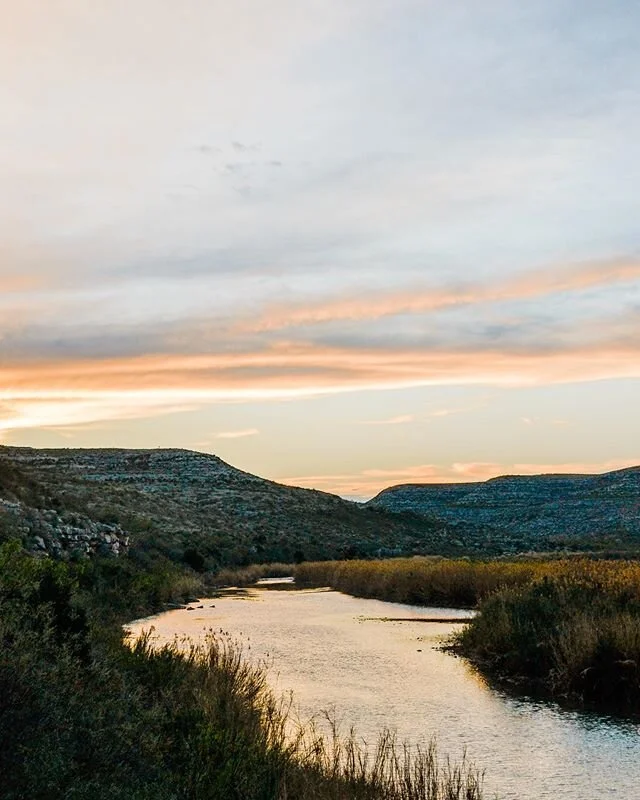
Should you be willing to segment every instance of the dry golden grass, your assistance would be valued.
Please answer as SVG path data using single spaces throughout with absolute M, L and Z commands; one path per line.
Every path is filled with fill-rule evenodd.
M 373 561 L 317 562 L 297 565 L 294 573 L 296 584 L 305 587 L 330 586 L 335 589 L 354 595 L 410 604 L 471 607 L 493 592 L 508 587 L 526 584 L 546 568 L 539 562 L 504 563 L 500 562 L 474 562 L 465 559 L 451 560 L 434 557 L 415 557 Z

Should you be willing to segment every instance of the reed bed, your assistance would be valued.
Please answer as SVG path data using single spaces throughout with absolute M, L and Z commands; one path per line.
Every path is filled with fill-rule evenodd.
M 456 607 L 475 607 L 478 602 L 492 593 L 508 587 L 525 585 L 548 568 L 542 562 L 479 562 L 462 559 L 451 560 L 435 557 L 415 557 L 369 561 L 364 560 L 303 563 L 295 566 L 294 576 L 296 584 L 302 587 L 328 586 L 352 595 L 408 604 Z
M 459 635 L 455 647 L 495 677 L 518 681 L 527 688 L 538 689 L 564 701 L 596 706 L 624 713 L 640 714 L 640 564 L 636 562 L 577 561 L 556 563 L 551 571 L 523 586 L 509 588 L 485 599 L 479 606 L 480 613 Z
M 266 564 L 255 564 L 244 567 L 222 569 L 207 578 L 207 583 L 214 587 L 225 587 L 229 586 L 242 587 L 251 585 L 264 578 L 279 578 L 293 576 L 296 564 L 276 563 Z

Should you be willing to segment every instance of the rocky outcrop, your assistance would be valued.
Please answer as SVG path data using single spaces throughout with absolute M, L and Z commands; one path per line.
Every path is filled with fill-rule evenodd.
M 119 525 L 97 522 L 81 514 L 61 513 L 51 509 L 37 509 L 20 503 L 0 499 L 0 528 L 21 538 L 28 549 L 38 554 L 60 557 L 68 556 L 80 558 L 97 554 L 105 556 L 117 556 L 126 551 L 129 545 L 129 537 Z

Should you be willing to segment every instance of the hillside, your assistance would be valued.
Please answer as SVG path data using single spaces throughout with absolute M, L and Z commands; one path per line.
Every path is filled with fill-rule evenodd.
M 129 547 L 141 558 L 163 555 L 208 569 L 222 565 L 277 560 L 293 560 L 400 552 L 459 552 L 446 525 L 415 515 L 398 515 L 352 503 L 330 494 L 280 485 L 236 469 L 215 456 L 183 450 L 66 450 L 43 450 L 0 446 L 0 533 L 19 535 L 31 550 L 52 553 L 118 553 Z
M 640 543 L 640 466 L 597 475 L 502 476 L 484 482 L 447 484 L 410 484 L 391 487 L 381 492 L 366 505 L 371 508 L 385 509 L 390 512 L 408 512 L 435 517 L 451 525 L 479 525 L 494 532 L 489 538 L 498 546 L 539 549 L 546 544 L 550 546 L 577 541 L 588 544 L 590 540 L 609 541 L 611 545 Z

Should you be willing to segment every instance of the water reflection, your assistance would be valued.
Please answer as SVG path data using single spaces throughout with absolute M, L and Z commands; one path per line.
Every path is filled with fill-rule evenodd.
M 601 800 L 605 798 L 640 799 L 640 740 L 638 724 L 594 714 L 563 710 L 542 702 L 510 697 L 493 689 L 463 660 L 436 649 L 460 625 L 448 622 L 421 622 L 414 619 L 469 617 L 472 611 L 415 607 L 350 597 L 331 591 L 275 591 L 265 588 L 216 598 L 191 612 L 176 610 L 131 626 L 134 633 L 153 624 L 158 640 L 172 640 L 176 634 L 201 640 L 207 628 L 224 629 L 243 640 L 248 658 L 270 662 L 272 684 L 277 690 L 293 690 L 303 717 L 332 707 L 346 726 L 354 725 L 365 740 L 373 741 L 381 727 L 395 727 L 400 737 L 424 745 L 436 734 L 441 748 L 456 758 L 466 749 L 469 757 L 486 771 L 487 793 L 497 792 L 506 800 Z

